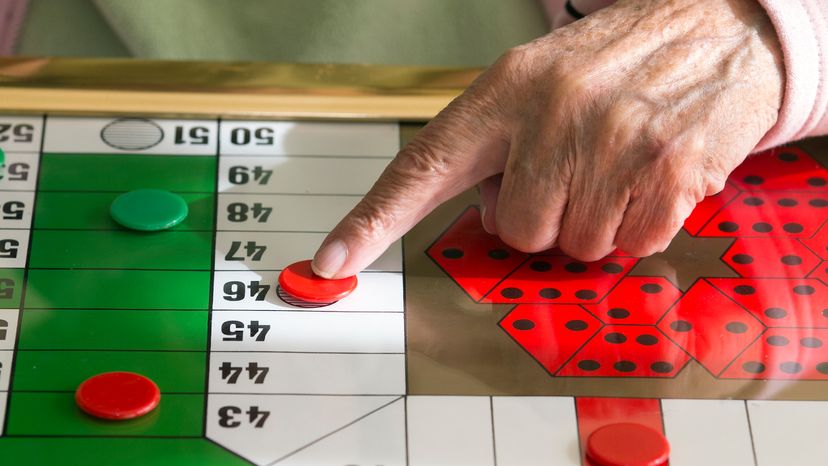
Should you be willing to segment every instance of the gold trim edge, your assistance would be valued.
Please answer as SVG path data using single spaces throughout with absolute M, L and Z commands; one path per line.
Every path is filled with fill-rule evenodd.
M 15 58 L 0 58 L 0 111 L 8 113 L 40 113 L 78 115 L 120 114 L 191 117 L 202 117 L 395 120 L 402 121 L 424 121 L 430 119 L 471 83 L 481 70 L 466 68 L 437 68 L 372 65 L 178 61 L 81 58 Z

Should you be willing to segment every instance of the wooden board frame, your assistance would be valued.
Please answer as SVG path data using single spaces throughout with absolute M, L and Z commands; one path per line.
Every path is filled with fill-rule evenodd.
M 382 121 L 423 122 L 434 116 L 469 85 L 481 70 L 464 68 L 435 68 L 365 65 L 294 64 L 285 63 L 239 62 L 162 61 L 123 59 L 52 58 L 23 58 L 0 58 L 0 112 L 23 114 L 100 115 L 144 115 L 210 118 L 218 117 L 284 119 L 352 119 Z

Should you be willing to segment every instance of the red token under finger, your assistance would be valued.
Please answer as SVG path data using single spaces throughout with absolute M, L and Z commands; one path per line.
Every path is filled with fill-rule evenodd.
M 151 380 L 139 374 L 128 372 L 109 372 L 96 375 L 86 380 L 78 387 L 75 397 L 77 405 L 88 414 L 99 418 L 113 420 L 122 420 L 135 418 L 146 414 L 153 410 L 160 402 L 160 391 L 157 385 Z
M 353 276 L 341 279 L 325 279 L 313 273 L 310 259 L 292 264 L 283 270 L 279 277 L 279 285 L 285 292 L 294 297 L 308 302 L 319 303 L 331 303 L 339 300 L 350 294 L 357 287 L 357 277 Z
M 618 423 L 607 425 L 596 430 L 590 435 L 587 441 L 587 455 L 595 466 L 657 466 L 665 464 L 669 455 L 669 444 L 663 435 L 655 430 L 639 424 L 631 423 Z

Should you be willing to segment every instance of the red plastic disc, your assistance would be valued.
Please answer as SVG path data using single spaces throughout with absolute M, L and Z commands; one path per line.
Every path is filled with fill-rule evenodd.
M 617 423 L 604 426 L 594 431 L 587 440 L 587 456 L 597 466 L 657 466 L 662 465 L 667 461 L 670 450 L 668 442 L 662 434 L 655 430 L 639 424 L 631 423 Z
M 75 397 L 77 405 L 88 414 L 99 418 L 113 420 L 122 420 L 135 418 L 146 414 L 153 410 L 160 402 L 160 391 L 157 385 L 151 380 L 139 374 L 128 372 L 109 372 L 96 375 L 82 382 L 76 391 Z
M 357 277 L 353 276 L 341 279 L 325 279 L 313 273 L 310 259 L 292 264 L 283 270 L 279 277 L 279 286 L 288 294 L 298 299 L 314 303 L 331 303 L 339 300 L 350 294 L 357 287 Z

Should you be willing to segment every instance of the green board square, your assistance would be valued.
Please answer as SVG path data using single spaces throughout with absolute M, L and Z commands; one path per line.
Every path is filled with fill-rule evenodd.
M 37 206 L 34 217 L 34 228 L 39 229 L 78 229 L 101 230 L 126 230 L 112 219 L 109 209 L 112 202 L 121 192 L 96 193 L 78 192 L 41 192 L 37 196 Z M 177 193 L 188 203 L 189 215 L 181 224 L 176 226 L 171 230 L 189 230 L 212 231 L 214 220 L 214 195 L 210 193 L 193 194 L 189 193 Z
M 207 351 L 208 315 L 206 311 L 103 310 L 35 310 L 27 309 L 22 312 L 18 350 L 49 350 L 154 350 Z
M 56 437 L 0 437 L 0 458 L 19 461 L 14 464 L 39 465 L 84 466 L 178 466 L 187 465 L 210 466 L 239 466 L 251 464 L 212 442 L 205 439 L 132 438 L 80 437 L 68 438 Z
M 39 191 L 115 191 L 122 192 L 137 189 L 162 189 L 170 191 L 213 193 L 215 189 L 217 158 L 213 156 L 189 156 L 110 154 L 75 154 L 47 153 L 43 155 L 39 171 Z
M 94 375 L 106 372 L 119 371 L 135 372 L 144 375 L 154 381 L 163 393 L 203 393 L 205 388 L 206 353 L 170 351 L 161 352 L 145 351 L 36 351 L 18 350 L 16 357 L 13 390 L 32 391 L 74 391 L 85 380 Z
M 155 271 L 133 270 L 42 270 L 34 269 L 29 271 L 25 308 L 61 309 L 208 309 L 209 303 L 211 273 L 207 271 Z
M 29 261 L 30 268 L 76 268 L 166 269 L 177 270 L 211 270 L 213 233 L 205 231 L 201 232 L 187 231 L 140 232 L 124 230 L 104 231 L 82 231 L 34 230 L 32 234 L 32 246 Z
M 193 394 L 165 394 L 158 407 L 147 415 L 135 419 L 115 422 L 102 420 L 87 415 L 76 406 L 73 393 L 39 393 L 11 391 L 8 415 L 7 433 L 11 435 L 71 435 L 84 436 L 95 435 L 118 436 L 201 436 L 204 408 L 204 396 Z
M 24 269 L 0 269 L 0 309 L 18 309 L 20 305 L 21 293 L 23 286 Z

